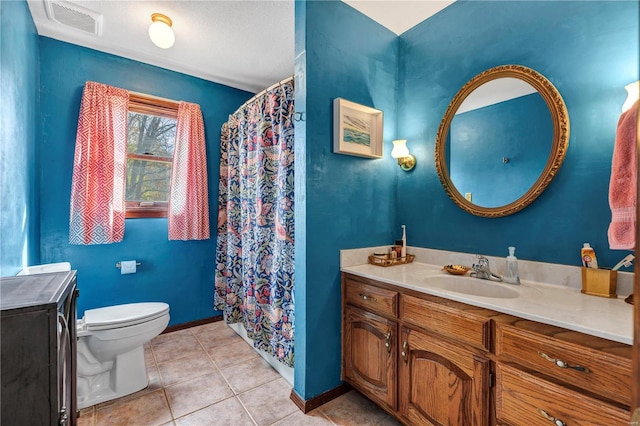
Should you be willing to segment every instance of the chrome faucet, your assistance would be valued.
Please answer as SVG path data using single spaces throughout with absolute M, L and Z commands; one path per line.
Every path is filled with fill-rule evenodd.
M 476 255 L 477 261 L 477 265 L 475 262 L 472 266 L 473 271 L 470 274 L 470 275 L 480 279 L 491 280 L 500 282 L 504 279 L 500 276 L 491 272 L 489 264 L 489 260 L 485 257 L 480 255 Z

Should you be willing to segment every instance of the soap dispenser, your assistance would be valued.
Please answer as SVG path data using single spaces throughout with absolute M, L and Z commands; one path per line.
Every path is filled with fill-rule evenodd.
M 520 280 L 518 270 L 517 258 L 515 256 L 515 247 L 508 246 L 509 254 L 506 258 L 506 264 L 505 273 L 503 279 L 504 282 L 514 284 L 520 284 Z

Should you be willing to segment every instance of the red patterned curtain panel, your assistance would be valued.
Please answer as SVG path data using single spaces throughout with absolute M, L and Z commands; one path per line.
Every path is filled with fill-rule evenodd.
M 180 102 L 178 113 L 176 135 L 172 169 L 168 221 L 169 240 L 201 240 L 210 238 L 206 157 L 204 126 L 201 110 L 198 104 Z
M 128 110 L 129 94 L 126 90 L 94 82 L 87 82 L 82 95 L 76 141 L 72 181 L 69 242 L 73 244 L 104 244 L 122 241 L 124 233 L 125 211 L 124 194 L 126 171 L 127 117 Z

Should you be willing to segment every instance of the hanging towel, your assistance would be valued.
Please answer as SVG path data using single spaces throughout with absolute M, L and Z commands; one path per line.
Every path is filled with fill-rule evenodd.
M 634 105 L 620 116 L 618 123 L 613 155 L 611 176 L 609 190 L 609 202 L 612 213 L 612 219 L 608 231 L 610 249 L 626 249 L 631 250 L 635 248 L 637 187 L 637 134 L 638 112 L 638 100 Z

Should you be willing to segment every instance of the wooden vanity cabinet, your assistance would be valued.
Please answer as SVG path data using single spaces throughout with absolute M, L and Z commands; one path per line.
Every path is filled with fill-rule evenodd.
M 381 283 L 345 274 L 343 278 L 343 379 L 406 424 L 414 425 L 436 425 L 483 426 L 489 424 L 489 360 L 484 355 L 489 342 L 490 320 L 460 311 L 447 304 L 444 299 L 403 294 Z
M 607 426 L 628 425 L 630 416 L 631 358 L 632 346 L 565 329 L 520 318 L 344 273 L 343 278 L 343 379 L 407 425 L 483 426 L 487 425 L 524 426 Z

